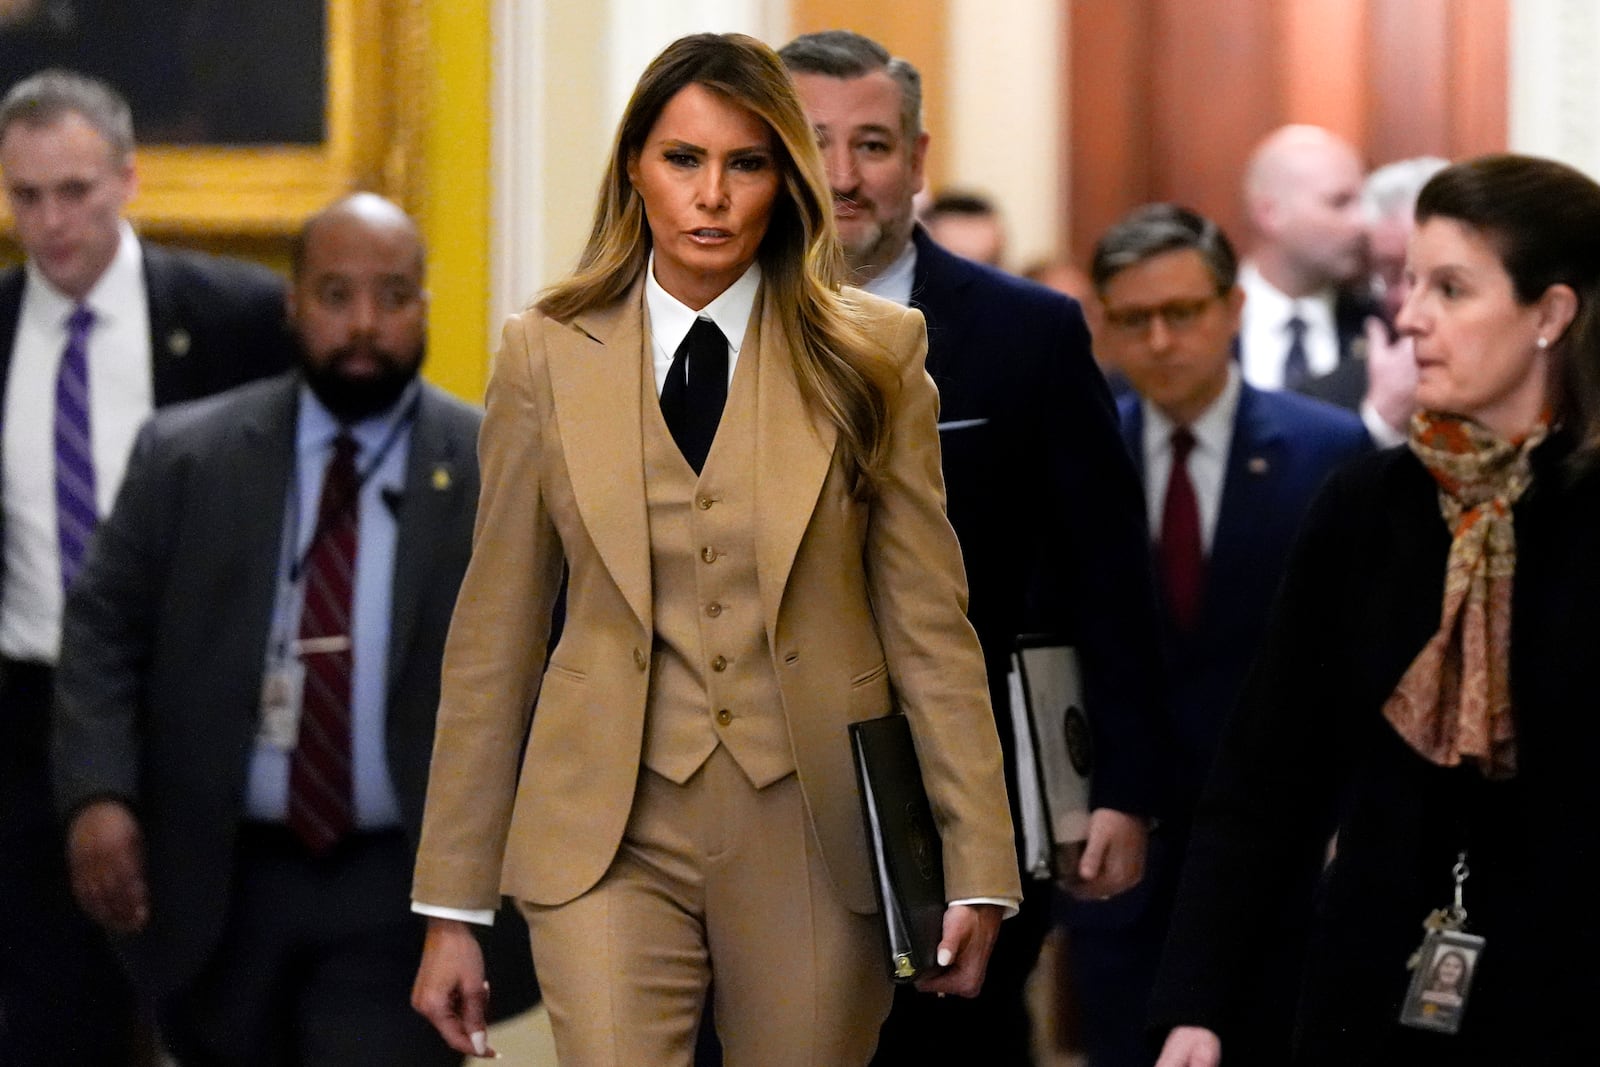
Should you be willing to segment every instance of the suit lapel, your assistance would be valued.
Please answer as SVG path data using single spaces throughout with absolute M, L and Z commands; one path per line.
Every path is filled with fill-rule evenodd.
M 258 405 L 253 405 L 242 417 L 230 466 L 240 474 L 230 482 L 225 513 L 233 515 L 237 534 L 229 539 L 244 576 L 240 593 L 241 603 L 258 606 L 255 621 L 242 638 L 236 662 L 253 664 L 255 671 L 261 670 L 262 650 L 268 647 L 282 557 L 286 502 L 293 465 L 298 377 L 283 375 Z
M 391 600 L 391 619 L 387 669 L 389 694 L 396 694 L 409 652 L 424 592 L 430 581 L 437 550 L 436 538 L 446 531 L 464 504 L 459 466 L 462 461 L 436 412 L 436 400 L 424 384 L 411 434 L 398 532 Z
M 157 408 L 194 396 L 195 390 L 185 386 L 186 358 L 192 343 L 192 337 L 178 306 L 177 295 L 180 287 L 174 283 L 170 255 L 159 247 L 141 242 L 143 256 L 150 336 L 151 371 L 154 402 Z
M 19 266 L 0 276 L 0 405 L 4 401 L 6 386 L 9 376 L 9 364 L 12 356 L 19 319 L 26 272 Z
M 971 305 L 959 295 L 970 279 L 964 276 L 962 261 L 936 244 L 918 224 L 911 235 L 917 251 L 910 305 L 924 314 L 929 338 L 929 349 L 926 362 L 928 373 L 938 381 L 949 376 L 950 370 L 946 365 L 954 354 L 964 350 L 963 337 L 974 318 L 970 316 L 958 318 L 957 313 Z
M 838 429 L 821 414 L 813 414 L 803 397 L 793 364 L 794 358 L 778 317 L 771 292 L 764 285 L 755 349 L 758 359 L 756 438 L 756 501 L 757 573 L 769 637 L 774 634 L 784 591 L 799 546 L 830 470 Z
M 1282 475 L 1282 430 L 1258 402 L 1258 393 L 1248 385 L 1242 385 L 1237 409 L 1208 573 L 1208 584 L 1224 590 L 1233 584 L 1227 576 L 1239 568 L 1255 566 L 1254 556 L 1259 517 L 1270 514 Z
M 1143 412 L 1142 405 L 1137 394 L 1132 394 L 1123 398 L 1118 402 L 1119 426 L 1125 448 L 1133 462 L 1142 485 L 1145 478 L 1145 460 L 1143 440 Z
M 598 311 L 582 315 L 568 328 L 552 326 L 546 340 L 546 354 L 561 445 L 581 519 L 604 565 L 643 626 L 653 627 L 648 519 L 644 482 L 641 407 L 645 347 L 649 342 L 644 322 L 643 273 L 622 299 Z

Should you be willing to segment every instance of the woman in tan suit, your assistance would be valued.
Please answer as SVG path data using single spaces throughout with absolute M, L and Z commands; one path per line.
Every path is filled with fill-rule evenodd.
M 484 483 L 475 549 L 453 621 L 414 900 L 433 918 L 413 1000 L 456 1049 L 484 1054 L 482 962 L 466 921 L 486 918 L 503 891 L 522 902 L 563 1065 L 687 1065 L 711 977 L 728 1067 L 866 1064 L 891 1000 L 847 735 L 848 723 L 901 710 L 909 717 L 943 840 L 949 906 L 940 954 L 949 967 L 923 984 L 929 992 L 975 994 L 1001 915 L 1020 896 L 998 748 L 956 540 L 943 514 L 934 386 L 923 369 L 926 340 L 921 314 L 843 288 L 831 198 L 811 130 L 776 55 L 748 36 L 700 35 L 676 41 L 645 71 L 621 122 L 590 240 L 576 272 L 507 324 L 480 444 Z M 566 626 L 547 663 L 544 651 L 566 565 Z

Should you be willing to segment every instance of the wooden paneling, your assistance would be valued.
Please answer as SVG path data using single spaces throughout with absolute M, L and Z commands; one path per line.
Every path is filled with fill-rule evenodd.
M 1333 57 L 1358 57 L 1363 55 L 1369 30 L 1366 5 L 1348 0 L 1296 0 L 1275 6 L 1279 27 L 1278 75 L 1283 94 L 1283 111 L 1303 122 L 1323 126 L 1358 144 L 1366 141 L 1369 117 L 1366 110 L 1365 73 L 1360 63 Z
M 1064 154 L 1071 192 L 1067 246 L 1075 262 L 1085 263 L 1097 236 L 1131 206 L 1148 200 L 1153 195 L 1151 79 L 1126 77 L 1128 71 L 1144 71 L 1149 65 L 1151 0 L 1127 0 L 1117 3 L 1074 3 L 1066 28 L 1070 75 L 1068 151 Z
M 1242 210 L 1237 189 L 1240 163 L 1257 140 L 1273 126 L 1272 116 L 1279 112 L 1280 85 L 1273 64 L 1262 59 L 1279 53 L 1279 26 L 1270 7 L 1255 0 L 1210 0 L 1204 4 L 1164 1 L 1157 5 L 1152 25 L 1153 139 L 1151 154 L 1153 199 L 1178 201 L 1216 219 L 1228 233 L 1237 233 Z
M 1448 23 L 1450 0 L 1369 0 L 1373 37 L 1367 55 L 1370 136 L 1365 147 L 1371 161 L 1383 162 L 1422 155 L 1448 155 L 1450 143 L 1448 127 L 1452 99 Z
M 1243 227 L 1240 184 L 1249 151 L 1262 135 L 1285 122 L 1322 124 L 1349 139 L 1372 166 L 1424 153 L 1458 158 L 1504 148 L 1506 135 L 1508 0 L 1080 0 L 1071 4 L 1067 43 L 1069 211 L 1066 222 L 1071 249 L 1081 263 L 1104 229 L 1131 208 L 1153 199 L 1178 199 L 1217 219 L 1244 250 L 1250 241 Z
M 1449 130 L 1450 156 L 1463 158 L 1506 149 L 1508 142 L 1507 90 L 1509 85 L 1508 30 L 1510 15 L 1507 0 L 1475 0 L 1451 5 L 1449 15 L 1453 105 Z

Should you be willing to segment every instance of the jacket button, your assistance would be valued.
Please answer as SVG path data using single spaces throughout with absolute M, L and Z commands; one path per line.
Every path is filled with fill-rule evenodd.
M 717 711 L 716 716 L 716 720 L 719 725 L 726 726 L 730 724 L 733 717 L 732 712 L 725 708 Z
M 710 546 L 705 546 L 701 552 L 701 558 L 707 565 L 715 562 L 719 555 L 718 551 Z
M 642 671 L 648 667 L 648 660 L 640 648 L 636 647 L 633 650 L 633 658 L 637 668 Z
M 721 655 L 717 655 L 711 662 L 712 669 L 716 672 L 722 672 L 726 670 L 727 664 L 726 658 Z
M 721 604 L 717 602 L 713 602 L 708 604 L 705 610 L 707 615 L 714 618 L 719 616 L 722 612 L 723 608 Z
M 713 506 L 713 501 L 711 498 L 702 496 L 697 501 L 697 505 L 700 510 L 708 510 Z

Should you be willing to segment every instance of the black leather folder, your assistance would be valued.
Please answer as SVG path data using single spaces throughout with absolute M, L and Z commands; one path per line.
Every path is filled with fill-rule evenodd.
M 875 885 L 888 946 L 887 962 L 892 980 L 905 983 L 938 971 L 936 956 L 946 907 L 940 837 L 925 790 L 907 719 L 895 714 L 852 724 L 849 728 L 868 839 L 875 867 Z

